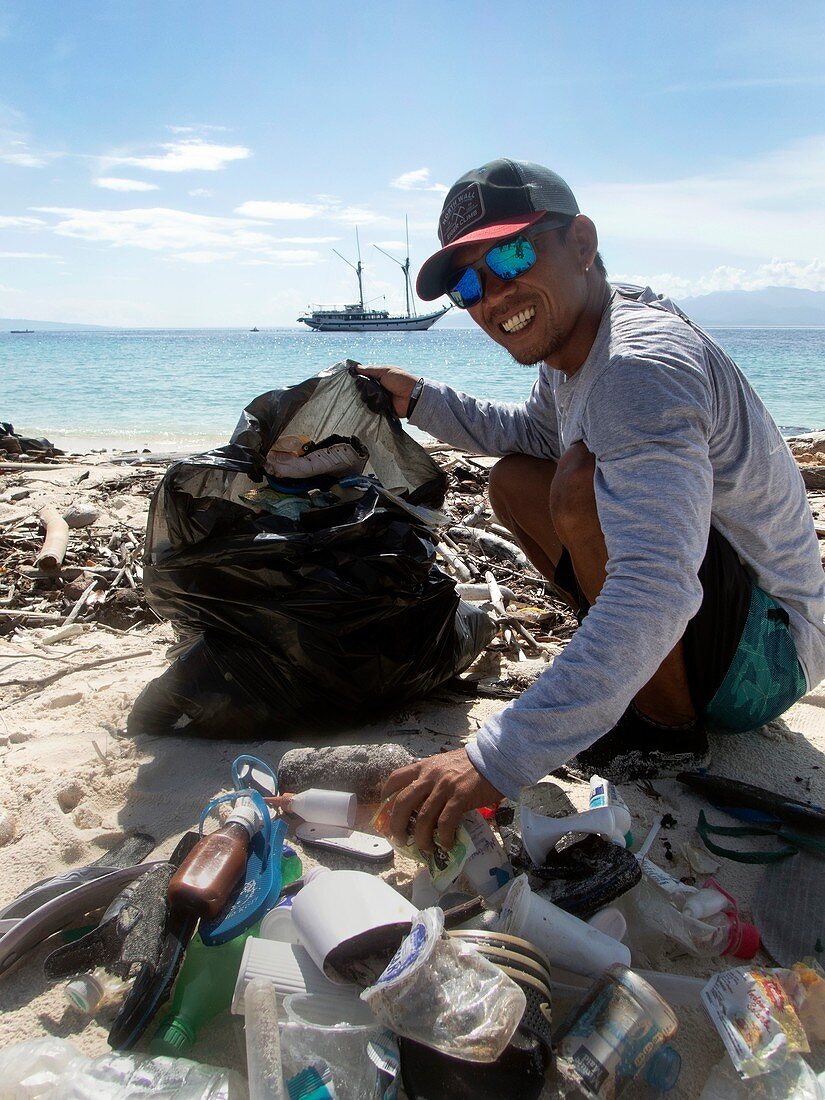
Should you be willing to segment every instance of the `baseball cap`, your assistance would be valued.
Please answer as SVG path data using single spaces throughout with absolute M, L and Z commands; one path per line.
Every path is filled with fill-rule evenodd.
M 571 190 L 564 180 L 553 171 L 535 163 L 499 158 L 468 172 L 455 183 L 446 196 L 439 220 L 439 238 L 443 247 L 426 261 L 419 272 L 416 289 L 420 299 L 430 301 L 444 293 L 444 278 L 449 268 L 451 252 L 461 245 L 514 235 L 550 214 L 558 215 L 559 226 L 579 212 L 579 207 Z

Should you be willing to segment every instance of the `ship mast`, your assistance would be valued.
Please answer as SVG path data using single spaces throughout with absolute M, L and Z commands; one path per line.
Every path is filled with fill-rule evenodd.
M 353 264 L 334 248 L 333 252 L 337 255 L 355 271 L 358 278 L 360 307 L 362 314 L 365 310 L 362 280 L 362 266 L 360 250 L 360 243 L 357 226 L 356 228 L 356 239 L 358 259 L 357 266 Z
M 409 241 L 408 220 L 405 215 L 406 243 L 406 258 L 403 264 L 398 259 L 387 252 L 378 245 L 374 245 L 379 251 L 401 267 L 404 272 L 405 280 L 406 304 L 406 313 L 407 319 L 415 315 L 414 299 L 411 311 L 411 288 L 409 270 L 410 272 Z

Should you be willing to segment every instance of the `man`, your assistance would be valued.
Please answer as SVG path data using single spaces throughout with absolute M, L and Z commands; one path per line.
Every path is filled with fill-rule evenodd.
M 707 726 L 734 731 L 756 728 L 780 714 L 825 675 L 825 586 L 813 522 L 799 471 L 774 422 L 736 365 L 674 306 L 646 290 L 609 285 L 592 220 L 581 214 L 571 189 L 558 175 L 536 164 L 498 159 L 460 178 L 445 198 L 438 231 L 442 247 L 422 266 L 416 290 L 428 302 L 445 293 L 519 363 L 540 368 L 530 398 L 521 406 L 478 400 L 395 367 L 360 368 L 390 392 L 397 413 L 444 442 L 501 458 L 490 477 L 491 506 L 541 572 L 557 586 L 584 618 L 565 650 L 528 690 L 480 729 L 475 744 L 401 768 L 389 778 L 384 795 L 397 794 L 391 827 L 401 837 L 414 810 L 418 844 L 431 847 L 433 828 L 449 847 L 462 813 L 518 791 L 563 764 L 585 777 L 596 771 L 621 780 L 673 773 L 709 762 Z

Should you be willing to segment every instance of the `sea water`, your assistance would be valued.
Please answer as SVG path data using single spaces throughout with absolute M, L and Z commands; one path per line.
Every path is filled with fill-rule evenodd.
M 57 446 L 78 450 L 107 446 L 196 449 L 227 441 L 244 406 L 260 393 L 294 384 L 346 358 L 373 364 L 395 364 L 481 397 L 515 403 L 528 397 L 536 370 L 521 366 L 479 330 L 435 329 L 422 333 L 324 334 L 292 329 L 274 329 L 257 332 L 234 330 L 109 330 L 66 332 L 0 333 L 0 421 L 10 421 L 20 434 L 49 437 Z M 712 335 L 743 369 L 785 434 L 825 427 L 825 329 L 738 329 L 712 330 Z

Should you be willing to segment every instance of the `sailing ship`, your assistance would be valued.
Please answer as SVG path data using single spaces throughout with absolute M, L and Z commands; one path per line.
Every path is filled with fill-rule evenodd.
M 365 306 L 363 290 L 360 244 L 356 227 L 356 239 L 358 258 L 357 264 L 353 264 L 344 256 L 333 248 L 334 253 L 354 270 L 358 280 L 359 302 L 341 307 L 329 306 L 310 306 L 307 312 L 298 317 L 297 321 L 318 332 L 354 332 L 423 331 L 428 329 L 452 307 L 446 306 L 432 313 L 417 315 L 411 291 L 410 277 L 409 236 L 407 226 L 407 255 L 404 263 L 374 244 L 379 251 L 401 267 L 404 273 L 406 297 L 406 314 L 392 315 L 386 310 L 370 309 Z

